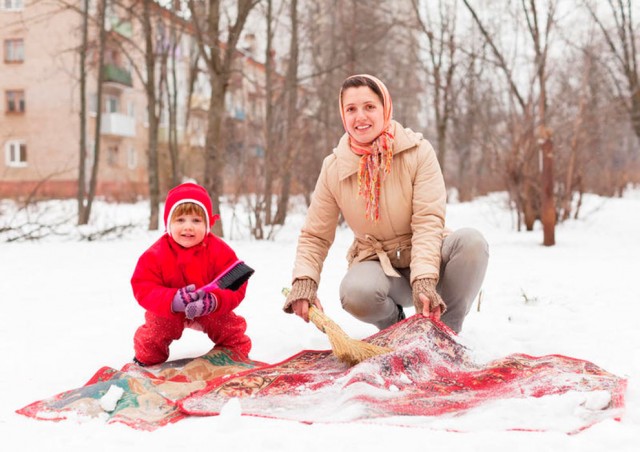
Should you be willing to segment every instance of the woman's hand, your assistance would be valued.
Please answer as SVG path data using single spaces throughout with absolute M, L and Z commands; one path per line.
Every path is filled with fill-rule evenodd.
M 311 304 L 308 299 L 298 299 L 291 304 L 291 306 L 293 313 L 302 318 L 305 322 L 309 323 L 309 308 Z M 321 311 L 323 311 L 323 309 L 319 299 L 316 298 L 313 305 Z
M 422 314 L 427 317 L 430 317 L 436 320 L 440 320 L 441 315 L 442 311 L 441 306 L 437 300 L 430 300 L 424 293 L 420 293 L 419 298 L 423 305 L 423 310 Z M 435 308 L 431 308 L 431 304 L 436 305 L 437 302 L 439 304 Z M 438 292 L 434 292 L 437 297 L 439 298 Z
M 422 278 L 414 281 L 412 285 L 414 305 L 416 309 L 416 313 L 422 313 L 425 317 L 430 317 L 436 320 L 440 320 L 441 315 L 445 312 L 446 306 L 436 289 L 437 282 L 435 279 L 427 278 Z

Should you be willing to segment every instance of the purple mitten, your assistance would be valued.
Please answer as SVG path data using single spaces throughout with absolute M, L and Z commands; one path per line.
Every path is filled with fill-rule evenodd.
M 193 302 L 199 299 L 199 295 L 196 291 L 196 286 L 192 284 L 185 287 L 178 289 L 172 301 L 172 312 L 184 312 L 186 307 L 189 303 Z
M 214 311 L 217 307 L 217 301 L 216 296 L 208 292 L 200 292 L 201 298 L 187 305 L 185 309 L 185 314 L 188 319 L 193 319 L 196 317 L 207 315 Z

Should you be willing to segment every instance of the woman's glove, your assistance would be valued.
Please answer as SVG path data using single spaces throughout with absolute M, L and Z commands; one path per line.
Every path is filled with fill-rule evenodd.
M 317 283 L 313 280 L 309 278 L 303 278 L 294 280 L 292 287 L 287 297 L 283 310 L 288 313 L 293 313 L 302 318 L 305 322 L 309 322 L 309 308 L 312 304 L 322 311 L 323 310 L 319 300 L 317 297 Z
M 196 290 L 196 286 L 192 284 L 179 289 L 178 289 L 176 293 L 173 298 L 171 307 L 173 312 L 184 312 L 186 307 L 188 304 L 197 300 L 200 298 Z
M 446 310 L 446 305 L 436 290 L 437 281 L 435 279 L 427 278 L 417 279 L 412 283 L 413 297 L 413 302 L 417 313 L 422 313 L 426 315 L 434 312 L 439 309 L 440 310 L 439 315 L 443 314 Z M 425 314 L 424 297 L 429 302 L 428 309 Z M 422 293 L 423 297 L 419 297 Z
M 185 309 L 185 314 L 187 318 L 192 320 L 196 317 L 205 316 L 216 310 L 217 306 L 217 298 L 212 293 L 199 291 L 200 298 L 188 304 Z
M 310 303 L 313 303 L 317 297 L 317 290 L 318 286 L 316 282 L 309 278 L 303 278 L 301 279 L 296 279 L 293 283 L 290 291 L 287 297 L 283 310 L 288 313 L 292 313 L 293 311 L 292 304 L 298 300 L 306 300 Z

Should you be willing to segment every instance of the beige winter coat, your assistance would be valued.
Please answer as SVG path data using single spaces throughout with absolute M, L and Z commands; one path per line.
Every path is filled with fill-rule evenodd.
M 359 157 L 349 149 L 347 133 L 342 137 L 332 154 L 325 158 L 299 240 L 292 279 L 311 278 L 319 285 L 323 263 L 334 239 L 340 212 L 353 232 L 355 239 L 347 255 L 349 265 L 366 260 L 380 260 L 386 275 L 399 275 L 392 267 L 401 268 L 411 267 L 411 282 L 420 278 L 438 278 L 446 208 L 446 195 L 443 177 L 434 151 L 430 143 L 420 135 L 394 121 L 393 126 L 395 139 L 392 169 L 383 182 L 380 197 L 380 220 L 376 223 L 365 218 L 365 200 L 358 195 L 358 184 L 357 177 Z

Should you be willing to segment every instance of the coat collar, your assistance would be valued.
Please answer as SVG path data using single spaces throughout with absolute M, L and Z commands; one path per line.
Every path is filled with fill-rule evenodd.
M 348 143 L 348 135 L 346 132 L 341 138 L 337 146 L 333 151 L 336 157 L 339 180 L 343 180 L 358 172 L 359 167 L 360 157 L 351 150 Z M 414 132 L 409 129 L 404 128 L 398 123 L 392 120 L 392 128 L 394 136 L 394 155 L 417 146 L 423 135 Z

